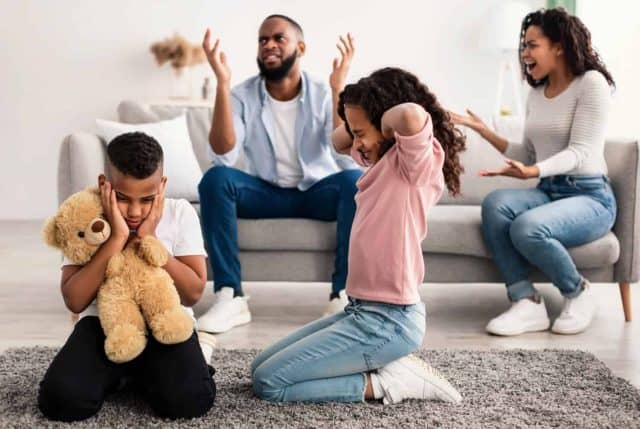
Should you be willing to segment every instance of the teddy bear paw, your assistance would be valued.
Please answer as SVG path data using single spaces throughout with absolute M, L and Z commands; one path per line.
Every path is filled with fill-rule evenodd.
M 134 359 L 141 354 L 145 347 L 147 341 L 145 332 L 131 324 L 123 324 L 114 327 L 110 333 L 106 336 L 105 345 L 105 352 L 109 360 L 116 363 L 122 363 L 130 361 Z
M 118 275 L 122 271 L 125 261 L 125 256 L 121 253 L 116 253 L 109 259 L 106 270 L 105 274 L 107 278 L 112 278 Z
M 159 267 L 163 266 L 167 263 L 168 257 L 168 253 L 167 251 L 159 240 L 151 236 L 144 236 L 140 242 L 138 250 L 138 254 L 151 265 Z
M 159 342 L 165 344 L 176 344 L 187 340 L 194 333 L 193 319 L 186 313 L 182 307 L 176 307 L 154 317 L 149 324 L 154 338 Z

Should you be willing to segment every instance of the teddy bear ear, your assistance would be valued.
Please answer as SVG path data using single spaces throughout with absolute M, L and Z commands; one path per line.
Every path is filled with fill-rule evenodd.
M 56 219 L 57 218 L 53 217 L 48 219 L 45 223 L 43 230 L 43 237 L 45 242 L 50 246 L 55 247 L 59 247 L 57 240 L 57 232 Z

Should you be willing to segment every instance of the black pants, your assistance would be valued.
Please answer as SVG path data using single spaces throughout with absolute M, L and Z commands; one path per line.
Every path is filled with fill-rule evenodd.
M 195 333 L 185 342 L 174 345 L 163 345 L 149 335 L 147 347 L 139 357 L 128 363 L 117 364 L 108 360 L 104 351 L 104 334 L 97 317 L 83 317 L 76 325 L 70 337 L 51 363 L 40 384 L 38 405 L 42 413 L 51 420 L 74 421 L 89 418 L 99 411 L 107 395 L 121 387 L 125 380 L 132 380 L 140 389 L 153 409 L 159 416 L 173 419 L 197 417 L 206 413 L 212 406 L 215 398 L 216 388 L 210 369 L 205 362 Z

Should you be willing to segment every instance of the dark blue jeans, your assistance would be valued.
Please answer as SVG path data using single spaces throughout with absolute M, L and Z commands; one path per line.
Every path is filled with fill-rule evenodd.
M 217 165 L 207 171 L 199 185 L 202 224 L 205 242 L 214 274 L 214 290 L 218 291 L 223 287 L 233 287 L 236 296 L 242 295 L 241 282 L 241 270 L 238 253 L 237 219 L 294 218 L 303 218 L 327 221 L 337 221 L 337 242 L 335 262 L 335 270 L 332 276 L 332 297 L 345 288 L 347 273 L 349 238 L 355 211 L 356 182 L 362 173 L 358 169 L 347 170 L 331 175 L 316 183 L 306 191 L 301 191 L 296 188 L 282 188 L 236 169 Z

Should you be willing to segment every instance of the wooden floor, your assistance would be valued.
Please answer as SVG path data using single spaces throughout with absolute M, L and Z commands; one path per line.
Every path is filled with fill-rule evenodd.
M 540 349 L 548 348 L 585 350 L 593 353 L 610 367 L 614 373 L 640 387 L 640 305 L 637 285 L 632 285 L 632 303 L 636 321 L 625 324 L 617 284 L 598 284 L 595 289 L 600 305 L 599 313 L 592 326 L 583 334 L 572 336 L 560 336 L 546 332 L 507 338 L 488 336 L 483 329 L 488 320 L 508 307 L 504 286 L 495 284 L 427 284 L 420 290 L 427 307 L 427 333 L 424 346 L 428 348 L 503 349 L 517 348 Z M 0 352 L 10 347 L 33 345 L 62 345 L 71 328 L 69 313 L 64 307 L 59 291 L 59 255 L 41 242 L 39 222 L 0 222 Z M 218 336 L 219 346 L 226 348 L 261 348 L 300 326 L 320 316 L 328 299 L 330 285 L 319 283 L 275 283 L 249 282 L 244 285 L 245 293 L 251 296 L 252 323 Z M 551 285 L 540 285 L 552 318 L 558 315 L 562 301 L 560 296 Z M 199 314 L 214 300 L 210 286 L 203 299 L 194 309 Z

